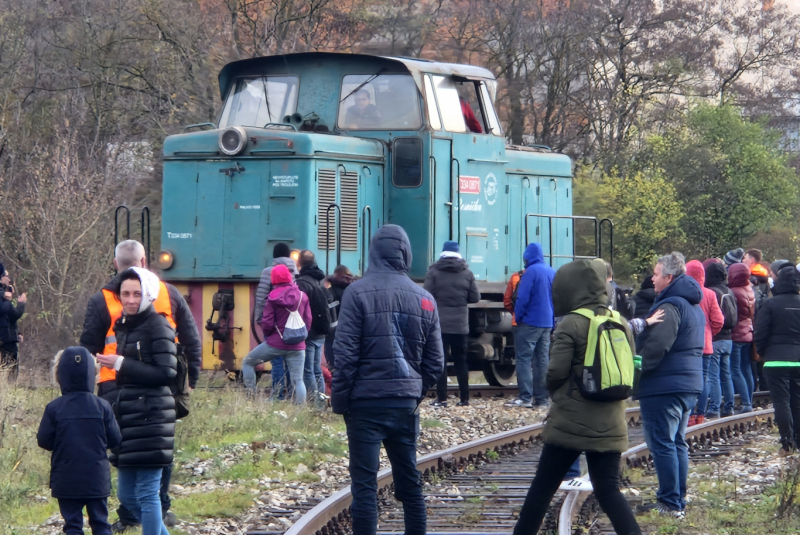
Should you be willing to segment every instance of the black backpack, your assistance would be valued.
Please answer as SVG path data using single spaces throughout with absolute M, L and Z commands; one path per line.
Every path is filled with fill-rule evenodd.
M 328 334 L 334 325 L 335 317 L 335 311 L 330 305 L 334 302 L 333 298 L 328 290 L 317 280 L 309 275 L 297 277 L 297 283 L 300 288 L 308 297 L 312 315 L 312 321 L 309 330 L 313 330 L 315 333 L 323 336 Z
M 738 309 L 735 297 L 731 290 L 726 288 L 725 291 L 714 289 L 717 295 L 720 308 L 724 318 L 722 330 L 730 330 L 734 328 L 738 321 Z

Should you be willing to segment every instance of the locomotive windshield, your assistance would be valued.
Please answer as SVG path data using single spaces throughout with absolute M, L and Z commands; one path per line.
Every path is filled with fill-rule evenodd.
M 343 78 L 338 118 L 338 128 L 346 130 L 415 130 L 421 127 L 418 90 L 411 75 L 348 75 Z
M 290 115 L 296 112 L 298 93 L 298 78 L 294 76 L 266 76 L 268 77 L 249 78 L 237 80 L 235 87 L 228 97 L 221 117 L 219 127 L 224 128 L 231 126 L 251 126 L 262 127 L 269 123 L 280 123 L 286 115 Z

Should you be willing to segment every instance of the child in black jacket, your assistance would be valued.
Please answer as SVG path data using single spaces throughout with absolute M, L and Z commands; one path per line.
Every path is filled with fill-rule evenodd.
M 56 377 L 63 395 L 47 405 L 37 435 L 38 445 L 47 450 L 52 451 L 50 485 L 53 497 L 58 499 L 60 511 L 65 523 L 64 532 L 68 535 L 83 534 L 83 508 L 86 507 L 93 535 L 111 535 L 111 528 L 108 522 L 107 499 L 111 491 L 109 462 L 106 449 L 117 447 L 121 440 L 120 431 L 108 402 L 94 395 L 96 373 L 95 360 L 85 347 L 70 347 L 63 351 L 54 366 Z

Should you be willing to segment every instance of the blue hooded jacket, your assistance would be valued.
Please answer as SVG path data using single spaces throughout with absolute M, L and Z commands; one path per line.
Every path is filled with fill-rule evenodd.
M 90 499 L 105 498 L 110 495 L 110 471 L 107 450 L 118 446 L 121 441 L 121 434 L 109 403 L 93 394 L 95 383 L 95 361 L 87 349 L 80 347 L 70 347 L 63 352 L 57 365 L 56 372 L 62 395 L 47 405 L 37 435 L 38 445 L 46 450 L 52 451 L 51 463 L 50 486 L 54 499 Z
M 651 315 L 657 309 L 663 309 L 665 313 L 663 322 L 648 328 L 640 335 L 637 346 L 642 357 L 642 372 L 639 388 L 639 397 L 684 393 L 700 393 L 703 388 L 702 355 L 704 344 L 705 317 L 699 305 L 703 297 L 702 288 L 691 276 L 679 275 L 657 297 L 650 311 Z
M 527 246 L 523 256 L 526 268 L 518 284 L 517 293 L 517 299 L 515 307 L 515 315 L 517 323 L 540 328 L 552 328 L 554 324 L 554 319 L 552 297 L 552 285 L 555 274 L 555 270 L 545 263 L 541 246 L 537 243 L 532 243 Z
M 356 407 L 414 407 L 430 387 L 436 383 L 444 368 L 444 357 L 438 315 L 434 298 L 406 275 L 412 260 L 410 243 L 404 229 L 396 225 L 384 225 L 372 237 L 369 252 L 369 268 L 363 278 L 352 283 L 343 293 L 333 348 L 336 360 L 336 369 L 333 377 L 331 398 L 333 413 L 343 414 Z

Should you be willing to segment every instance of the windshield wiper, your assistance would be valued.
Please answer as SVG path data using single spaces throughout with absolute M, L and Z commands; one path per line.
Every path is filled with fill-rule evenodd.
M 383 72 L 387 69 L 383 67 L 378 70 L 375 74 L 371 75 L 368 79 L 359 85 L 354 89 L 346 96 L 340 100 L 340 103 L 345 101 L 348 98 L 357 92 L 366 85 L 372 81 L 376 78 Z
M 264 90 L 265 99 L 268 115 L 269 122 L 272 122 L 272 118 L 271 113 L 269 106 L 269 96 L 267 84 L 266 79 L 265 77 L 261 77 L 262 82 Z

